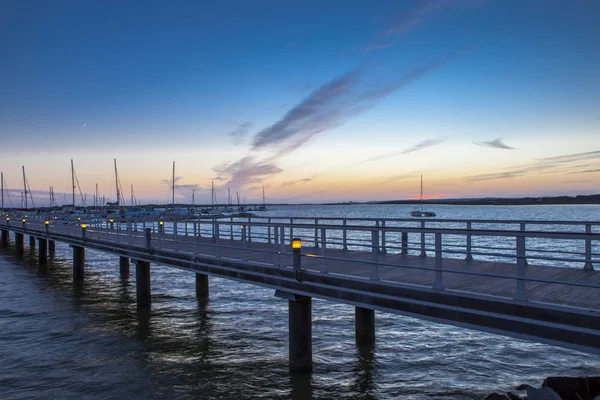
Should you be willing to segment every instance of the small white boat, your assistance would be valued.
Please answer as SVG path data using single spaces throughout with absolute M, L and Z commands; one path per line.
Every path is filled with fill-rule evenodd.
M 425 211 L 423 208 L 423 179 L 421 174 L 421 191 L 420 195 L 421 205 L 420 209 L 416 208 L 412 211 L 411 210 L 410 215 L 413 217 L 435 217 L 436 213 L 432 211 Z

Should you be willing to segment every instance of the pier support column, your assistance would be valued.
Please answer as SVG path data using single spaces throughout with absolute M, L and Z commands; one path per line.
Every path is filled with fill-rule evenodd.
M 289 363 L 290 371 L 295 372 L 308 372 L 312 371 L 312 301 L 311 297 L 295 295 L 293 299 L 289 299 Z
M 130 275 L 130 260 L 128 257 L 120 256 L 119 261 L 120 270 L 120 274 L 121 278 L 128 278 Z
M 150 263 L 143 261 L 135 261 L 136 265 L 136 284 L 137 306 L 140 307 L 150 307 L 151 303 L 151 296 Z
M 39 264 L 43 264 L 47 263 L 47 239 L 45 239 L 39 238 L 38 256 Z
M 355 326 L 356 344 L 359 346 L 373 346 L 375 342 L 375 317 L 374 310 L 364 308 L 360 307 L 355 307 Z
M 22 253 L 24 249 L 24 234 L 16 232 L 15 233 L 15 245 L 17 253 Z
M 73 279 L 84 279 L 85 249 L 84 247 L 77 246 L 73 246 Z
M 35 247 L 35 243 L 36 239 L 35 236 L 29 236 L 29 245 L 31 249 L 34 249 Z
M 56 248 L 54 240 L 48 240 L 48 248 L 50 253 L 54 253 Z
M 196 274 L 196 297 L 199 299 L 204 300 L 208 300 L 209 296 L 209 282 L 208 275 L 197 273 Z
M 4 247 L 8 246 L 9 240 L 9 231 L 7 230 L 1 230 L 1 243 L 2 247 Z

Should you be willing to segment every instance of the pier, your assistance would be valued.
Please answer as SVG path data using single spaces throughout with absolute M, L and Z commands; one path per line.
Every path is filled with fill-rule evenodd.
M 79 221 L 12 214 L 0 220 L 2 247 L 10 246 L 12 236 L 16 253 L 24 252 L 24 237 L 29 236 L 29 249 L 37 251 L 39 263 L 46 263 L 56 241 L 68 244 L 73 251 L 73 280 L 85 279 L 85 248 L 118 255 L 120 276 L 129 278 L 131 264 L 135 269 L 137 303 L 140 308 L 152 307 L 151 265 L 159 264 L 196 273 L 196 297 L 208 301 L 210 276 L 232 279 L 273 289 L 276 297 L 289 303 L 289 364 L 292 371 L 310 371 L 312 367 L 312 298 L 355 305 L 355 329 L 357 346 L 374 346 L 376 341 L 376 311 L 389 312 L 457 326 L 600 354 L 600 271 L 600 222 L 553 221 L 443 220 L 276 217 L 222 218 L 187 221 L 111 221 L 91 218 Z

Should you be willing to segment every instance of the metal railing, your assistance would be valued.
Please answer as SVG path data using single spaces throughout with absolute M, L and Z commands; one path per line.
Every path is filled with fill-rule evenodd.
M 514 300 L 527 300 L 526 282 L 548 283 L 599 289 L 600 285 L 593 283 L 527 276 L 527 265 L 550 266 L 592 271 L 594 264 L 600 261 L 600 222 L 558 221 L 455 220 L 359 219 L 313 218 L 218 218 L 189 221 L 118 221 L 87 219 L 83 221 L 53 219 L 48 221 L 42 216 L 25 217 L 15 215 L 0 221 L 0 228 L 49 237 L 54 233 L 111 243 L 126 242 L 148 248 L 152 246 L 177 252 L 189 252 L 197 256 L 220 258 L 235 258 L 241 261 L 265 263 L 264 254 L 271 254 L 269 265 L 282 268 L 291 255 L 289 248 L 292 238 L 303 239 L 304 257 L 319 260 L 319 268 L 314 273 L 328 274 L 330 263 L 342 262 L 371 268 L 367 279 L 380 280 L 380 268 L 390 267 L 433 272 L 433 280 L 430 286 L 438 290 L 444 289 L 444 275 L 449 274 L 495 278 L 515 279 Z M 515 265 L 514 274 L 509 274 L 444 268 L 444 259 L 462 259 L 467 262 L 480 261 L 495 261 Z M 434 259 L 433 265 L 408 263 L 401 258 L 392 262 L 386 255 L 417 256 L 425 259 L 433 253 Z M 368 260 L 358 255 L 370 252 Z

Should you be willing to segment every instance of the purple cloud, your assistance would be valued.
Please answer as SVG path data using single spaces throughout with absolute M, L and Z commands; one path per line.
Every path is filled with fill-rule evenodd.
M 458 55 L 421 66 L 410 70 L 391 82 L 373 82 L 365 71 L 353 70 L 341 75 L 317 89 L 301 102 L 286 113 L 279 121 L 257 133 L 252 144 L 252 150 L 275 149 L 276 153 L 272 161 L 297 149 L 319 134 L 339 126 L 348 120 L 370 109 L 382 99 L 411 84 L 435 70 L 442 67 Z
M 246 122 L 241 124 L 235 129 L 228 134 L 232 139 L 232 143 L 238 145 L 236 144 L 242 143 L 241 142 L 247 134 L 253 125 L 251 122 Z
M 236 188 L 240 188 L 247 184 L 258 183 L 262 182 L 265 177 L 275 175 L 283 171 L 282 169 L 271 163 L 257 161 L 252 157 L 247 156 L 235 162 L 226 164 L 219 166 L 214 169 L 219 175 L 219 177 L 229 179 L 225 185 L 226 186 Z
M 364 161 L 366 162 L 377 161 L 393 157 L 418 151 L 430 147 L 437 145 L 443 142 L 448 138 L 444 137 L 440 137 L 440 138 L 424 140 L 407 149 L 399 151 L 390 152 L 382 154 L 376 155 Z
M 479 146 L 500 149 L 514 149 L 514 147 L 509 146 L 502 142 L 501 138 L 500 138 L 489 141 L 485 141 L 479 142 L 473 141 L 473 143 Z

